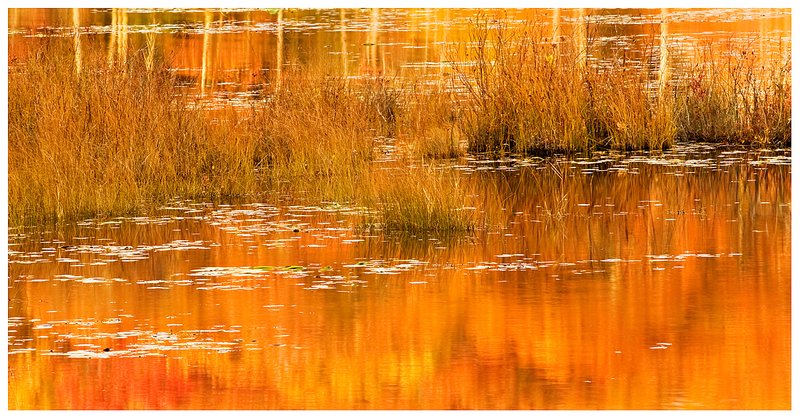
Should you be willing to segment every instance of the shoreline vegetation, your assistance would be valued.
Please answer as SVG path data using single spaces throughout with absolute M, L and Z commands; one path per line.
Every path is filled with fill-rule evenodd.
M 254 196 L 278 188 L 298 188 L 319 195 L 320 200 L 346 201 L 376 210 L 367 222 L 389 232 L 468 232 L 488 221 L 476 219 L 463 184 L 450 172 L 430 168 L 438 161 L 474 153 L 541 155 L 583 153 L 604 149 L 655 150 L 668 148 L 676 142 L 696 141 L 782 147 L 791 145 L 791 62 L 761 61 L 750 51 L 713 52 L 710 45 L 697 64 L 671 73 L 668 80 L 659 80 L 647 66 L 629 65 L 625 57 L 614 57 L 602 66 L 586 64 L 586 53 L 573 42 L 549 43 L 541 27 L 531 23 L 515 29 L 478 22 L 473 28 L 470 51 L 453 51 L 453 66 L 446 84 L 434 87 L 420 86 L 414 81 L 378 76 L 350 79 L 309 68 L 284 71 L 273 93 L 245 107 L 224 106 L 209 109 L 180 88 L 167 63 L 134 52 L 122 63 L 109 63 L 103 55 L 84 51 L 77 65 L 70 46 L 49 41 L 9 69 L 9 225 L 16 226 L 66 222 L 89 217 L 126 215 L 176 199 L 224 200 Z M 385 138 L 395 138 L 403 156 L 392 165 L 378 161 L 379 143 Z

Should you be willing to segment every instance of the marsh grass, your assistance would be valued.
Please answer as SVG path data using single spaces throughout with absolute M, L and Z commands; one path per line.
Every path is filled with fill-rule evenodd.
M 759 60 L 750 52 L 731 51 L 722 55 L 710 50 L 688 73 L 675 75 L 667 87 L 654 93 L 649 70 L 611 58 L 605 66 L 586 65 L 585 52 L 568 37 L 553 44 L 542 26 L 531 22 L 515 28 L 484 21 L 475 24 L 469 50 L 454 51 L 452 77 L 435 86 L 381 76 L 345 78 L 319 68 L 288 67 L 279 82 L 267 83 L 264 97 L 245 106 L 204 107 L 202 101 L 185 93 L 167 64 L 139 51 L 114 64 L 91 48 L 84 51 L 77 69 L 71 45 L 50 41 L 9 69 L 9 222 L 13 225 L 65 221 L 88 217 L 129 214 L 175 199 L 231 200 L 275 191 L 368 206 L 379 211 L 371 223 L 387 231 L 470 231 L 486 224 L 487 208 L 471 211 L 468 197 L 475 195 L 458 175 L 429 167 L 437 160 L 463 156 L 465 151 L 543 155 L 606 149 L 660 149 L 677 141 L 710 141 L 783 145 L 791 143 L 791 70 L 789 60 Z M 403 160 L 388 165 L 376 158 L 376 145 L 389 138 L 404 146 Z M 545 217 L 556 219 L 563 211 L 564 199 L 560 194 L 544 205 Z
M 791 143 L 791 67 L 790 54 L 786 54 L 782 47 L 779 52 L 780 58 L 758 56 L 753 47 L 737 48 L 729 46 L 717 52 L 712 44 L 702 50 L 697 64 L 691 68 L 682 83 L 677 110 L 678 138 L 683 141 L 700 141 L 734 143 L 746 143 L 783 146 Z
M 428 166 L 409 168 L 388 168 L 374 172 L 370 179 L 370 189 L 361 197 L 368 206 L 377 209 L 377 213 L 366 218 L 367 224 L 384 232 L 429 233 L 466 233 L 474 230 L 477 224 L 474 208 L 468 207 L 466 188 L 460 174 L 451 170 Z
M 104 56 L 84 54 L 82 71 L 76 71 L 69 48 L 46 46 L 9 72 L 9 216 L 12 223 L 61 220 L 101 214 L 125 214 L 136 210 L 146 201 L 161 201 L 176 196 L 188 197 L 203 196 L 218 197 L 241 194 L 251 189 L 254 178 L 250 143 L 226 135 L 238 124 L 230 111 L 219 111 L 212 116 L 187 106 L 165 66 L 148 69 L 141 54 L 133 56 L 123 65 L 106 66 Z
M 583 118 L 583 110 L 586 99 L 583 93 L 583 72 L 576 60 L 578 54 L 568 54 L 562 57 L 556 45 L 543 43 L 543 26 L 533 23 L 512 29 L 501 23 L 492 26 L 486 21 L 478 21 L 471 35 L 471 50 L 463 51 L 469 65 L 457 66 L 454 73 L 468 94 L 461 123 L 471 152 L 486 152 L 546 154 L 557 151 L 586 148 L 587 138 L 586 128 Z
M 134 54 L 121 64 L 108 64 L 104 56 L 83 53 L 81 71 L 76 70 L 70 46 L 47 44 L 12 69 L 9 76 L 9 219 L 14 224 L 63 221 L 106 214 L 123 215 L 176 198 L 228 199 L 258 193 L 271 186 L 298 179 L 327 183 L 331 195 L 354 195 L 358 180 L 372 159 L 373 140 L 394 130 L 395 97 L 381 80 L 364 80 L 348 84 L 340 77 L 329 77 L 313 72 L 288 72 L 277 93 L 247 108 L 217 107 L 209 109 L 195 98 L 184 95 L 165 63 L 146 63 L 144 54 Z
M 470 43 L 474 47 L 465 53 L 470 65 L 457 67 L 455 72 L 467 94 L 462 125 L 468 141 L 468 149 L 473 152 L 518 153 L 544 155 L 560 152 L 584 151 L 599 148 L 636 149 L 662 148 L 672 144 L 675 130 L 671 112 L 672 104 L 668 95 L 650 95 L 647 88 L 648 76 L 647 71 L 618 64 L 612 59 L 612 65 L 601 68 L 590 68 L 584 58 L 591 43 L 581 47 L 573 42 L 551 42 L 543 24 L 528 23 L 513 29 L 502 23 L 482 21 L 475 25 Z
M 248 119 L 249 129 L 256 133 L 260 158 L 257 165 L 274 178 L 285 179 L 297 176 L 319 178 L 337 175 L 351 175 L 372 159 L 374 137 L 379 136 L 381 123 L 376 111 L 367 100 L 363 100 L 356 89 L 344 83 L 344 79 L 333 77 L 318 79 L 297 71 L 286 75 L 281 84 L 281 90 L 253 107 Z
M 251 108 L 246 118 L 249 131 L 253 132 L 257 143 L 257 167 L 268 188 L 277 189 L 290 194 L 300 194 L 322 201 L 355 202 L 364 189 L 376 156 L 376 147 L 396 131 L 400 94 L 392 80 L 376 77 L 353 80 L 331 75 L 319 68 L 311 69 L 296 68 L 284 74 L 279 90 Z
M 586 82 L 590 90 L 587 108 L 585 112 L 588 116 L 586 121 L 588 138 L 586 146 L 591 149 L 646 150 L 667 148 L 674 143 L 677 128 L 674 116 L 674 93 L 671 88 L 660 93 L 647 91 L 648 77 L 646 72 L 640 69 L 626 67 L 622 65 L 616 65 L 602 71 L 594 70 L 588 74 Z
M 405 109 L 401 113 L 400 126 L 398 138 L 402 140 L 410 151 L 411 155 L 425 159 L 450 159 L 460 157 L 465 154 L 465 137 L 460 124 L 458 123 L 461 114 L 460 101 L 449 85 L 427 86 L 413 85 L 404 89 Z

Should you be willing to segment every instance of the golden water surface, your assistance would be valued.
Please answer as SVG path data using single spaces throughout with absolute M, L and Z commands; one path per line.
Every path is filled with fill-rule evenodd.
M 214 95 L 228 100 L 240 98 L 235 93 L 259 91 L 269 81 L 279 80 L 282 71 L 294 67 L 318 67 L 350 77 L 377 75 L 426 78 L 432 81 L 446 77 L 453 61 L 465 59 L 459 52 L 470 45 L 474 34 L 470 29 L 476 21 L 488 21 L 493 28 L 500 21 L 513 28 L 524 22 L 535 22 L 545 39 L 575 43 L 593 59 L 609 58 L 612 53 L 660 70 L 694 59 L 699 50 L 713 44 L 715 52 L 746 51 L 780 62 L 791 37 L 791 15 L 788 9 L 418 9 L 240 10 L 57 9 L 9 9 L 9 56 L 11 60 L 22 56 L 44 38 L 73 43 L 76 63 L 80 66 L 81 54 L 90 49 L 104 52 L 110 62 L 124 62 L 132 52 L 140 53 L 151 59 L 164 58 L 186 84 L 206 95 Z
M 492 224 L 461 236 L 388 236 L 358 230 L 359 212 L 340 203 L 307 202 L 300 199 L 226 205 L 181 201 L 143 217 L 85 221 L 57 228 L 22 228 L 9 231 L 9 409 L 790 409 L 791 207 L 790 152 L 681 145 L 668 153 L 601 153 L 590 157 L 488 160 L 474 156 L 452 162 L 477 208 L 501 214 Z M 446 59 L 443 43 L 468 41 L 467 21 L 473 10 L 214 11 L 68 10 L 10 10 L 10 61 L 46 37 L 79 44 L 79 48 L 104 48 L 110 60 L 124 59 L 120 48 L 167 56 L 178 73 L 199 93 L 246 92 L 283 66 L 324 57 L 348 75 L 387 73 L 436 77 Z M 756 40 L 789 36 L 788 11 L 644 11 L 515 11 L 569 24 L 582 14 L 607 22 L 596 27 L 603 37 L 631 43 L 660 29 L 659 16 L 670 16 L 670 42 L 692 45 L 714 39 Z
M 495 408 L 508 409 L 551 408 L 789 408 L 790 393 L 790 177 L 786 152 L 742 153 L 710 149 L 701 159 L 681 149 L 670 155 L 549 162 L 464 163 L 463 176 L 482 191 L 508 197 L 501 226 L 450 239 L 368 236 L 352 228 L 352 214 L 337 206 L 311 207 L 283 203 L 236 206 L 187 205 L 164 209 L 150 217 L 85 223 L 57 231 L 11 234 L 9 332 L 9 400 L 11 408 L 293 408 Z

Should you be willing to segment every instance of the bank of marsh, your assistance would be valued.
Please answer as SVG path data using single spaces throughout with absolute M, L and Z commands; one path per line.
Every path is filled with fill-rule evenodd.
M 699 64 L 677 69 L 656 88 L 657 76 L 641 65 L 630 65 L 615 56 L 604 67 L 587 62 L 585 50 L 568 34 L 554 44 L 542 25 L 531 22 L 513 28 L 478 20 L 471 29 L 471 42 L 463 50 L 453 49 L 450 69 L 438 84 L 378 75 L 347 77 L 309 66 L 288 67 L 277 80 L 266 77 L 260 98 L 238 107 L 228 102 L 209 106 L 207 101 L 187 94 L 166 60 L 136 50 L 124 60 L 110 61 L 100 51 L 84 51 L 78 63 L 71 45 L 49 40 L 18 62 L 12 62 L 9 74 L 9 222 L 14 225 L 73 220 L 85 217 L 128 214 L 175 199 L 258 200 L 259 194 L 277 189 L 310 191 L 321 199 L 365 203 L 382 213 L 382 225 L 394 230 L 468 230 L 475 225 L 463 209 L 458 180 L 427 171 L 412 171 L 394 179 L 385 179 L 379 148 L 387 139 L 396 140 L 398 151 L 410 166 L 429 160 L 460 158 L 469 153 L 548 155 L 555 153 L 585 153 L 600 149 L 667 149 L 677 141 L 706 141 L 783 146 L 791 142 L 791 66 L 787 58 L 767 59 L 736 50 L 699 56 Z M 392 187 L 371 187 L 372 182 Z

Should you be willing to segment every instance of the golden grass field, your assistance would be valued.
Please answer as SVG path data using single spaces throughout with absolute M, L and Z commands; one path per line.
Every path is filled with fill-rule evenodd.
M 623 62 L 597 69 L 585 63 L 585 53 L 573 43 L 550 44 L 537 24 L 492 28 L 477 21 L 472 31 L 471 66 L 454 65 L 448 82 L 451 89 L 424 87 L 412 80 L 375 76 L 355 80 L 329 74 L 320 69 L 303 68 L 285 72 L 275 92 L 245 108 L 226 105 L 209 109 L 180 90 L 167 62 L 154 62 L 139 51 L 120 63 L 109 62 L 100 54 L 83 54 L 78 68 L 69 46 L 47 42 L 20 62 L 11 63 L 9 75 L 9 220 L 12 225 L 36 224 L 133 213 L 176 198 L 221 200 L 252 196 L 279 188 L 301 189 L 325 200 L 347 201 L 379 210 L 380 225 L 393 230 L 469 230 L 476 221 L 461 210 L 467 203 L 455 177 L 430 169 L 400 171 L 390 176 L 375 167 L 376 140 L 396 137 L 408 165 L 461 156 L 466 152 L 515 153 L 533 155 L 586 152 L 599 149 L 643 150 L 668 148 L 677 141 L 700 141 L 782 146 L 790 144 L 791 62 L 761 62 L 748 53 L 709 54 L 674 80 L 653 90 L 651 74 Z M 467 52 L 452 51 L 454 58 Z

